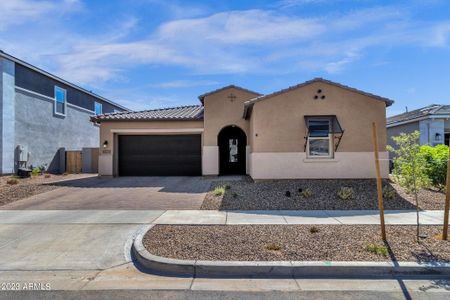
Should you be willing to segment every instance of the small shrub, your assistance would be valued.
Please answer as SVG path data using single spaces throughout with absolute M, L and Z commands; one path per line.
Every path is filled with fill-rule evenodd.
M 388 250 L 386 246 L 382 246 L 374 244 L 369 244 L 366 248 L 367 251 L 378 255 L 383 255 L 381 256 L 387 257 L 388 255 Z
M 231 186 L 227 184 L 224 186 L 225 190 L 227 190 L 231 189 Z
M 352 188 L 350 187 L 341 187 L 337 194 L 340 199 L 345 200 L 349 200 L 354 199 L 354 192 Z
M 225 187 L 223 186 L 217 186 L 219 187 L 215 187 L 213 191 L 213 194 L 216 196 L 223 196 L 225 192 Z
M 19 183 L 18 179 L 14 178 L 9 178 L 11 179 L 8 179 L 6 183 L 10 185 L 15 185 Z
M 36 168 L 33 168 L 31 173 L 33 177 L 34 177 L 38 176 L 40 172 L 39 168 L 35 167 Z
M 307 188 L 303 190 L 300 193 L 300 195 L 304 198 L 309 198 L 313 196 L 313 191 L 312 193 L 311 189 Z
M 396 193 L 395 189 L 388 185 L 384 185 L 386 186 L 383 186 L 382 191 L 383 199 L 389 200 L 393 200 L 395 198 L 396 194 Z
M 315 227 L 317 226 L 313 226 L 309 229 L 310 233 L 315 234 L 313 233 L 318 233 L 320 231 L 319 228 Z
M 273 243 L 269 244 L 266 247 L 267 250 L 276 251 L 280 251 L 281 249 L 282 248 L 278 245 Z
M 231 194 L 233 198 L 237 198 L 238 196 L 239 195 L 235 192 L 231 192 L 233 193 Z

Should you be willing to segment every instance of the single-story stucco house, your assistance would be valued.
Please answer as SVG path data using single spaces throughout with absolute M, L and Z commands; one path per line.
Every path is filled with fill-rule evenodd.
M 427 144 L 433 147 L 440 144 L 444 144 L 448 145 L 450 140 L 450 105 L 436 104 L 432 104 L 428 106 L 389 117 L 387 121 L 388 144 L 394 147 L 396 146 L 392 138 L 392 137 L 400 135 L 402 133 L 411 133 L 415 131 L 420 131 L 420 145 L 424 145 Z
M 375 178 L 372 133 L 372 121 L 377 124 L 380 158 L 387 158 L 386 107 L 392 104 L 392 100 L 368 93 L 324 79 L 317 78 L 267 95 L 264 95 L 233 85 L 227 86 L 199 96 L 201 104 L 189 106 L 133 112 L 110 113 L 92 117 L 92 121 L 100 124 L 100 141 L 99 174 L 108 176 L 201 175 L 247 174 L 254 179 L 323 178 Z M 388 177 L 388 160 L 382 160 L 382 177 Z

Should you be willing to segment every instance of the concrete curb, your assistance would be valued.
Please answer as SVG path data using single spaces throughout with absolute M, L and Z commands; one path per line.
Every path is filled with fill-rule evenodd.
M 178 275 L 188 275 L 200 277 L 213 277 L 228 276 L 243 277 L 254 276 L 265 277 L 290 277 L 295 276 L 322 277 L 333 276 L 350 277 L 406 275 L 450 275 L 450 263 L 430 263 L 402 262 L 358 262 L 354 261 L 344 262 L 310 261 L 217 261 L 183 260 L 173 259 L 154 255 L 147 251 L 143 244 L 143 239 L 145 235 L 154 225 L 153 224 L 141 229 L 134 240 L 132 250 L 133 254 L 140 265 L 150 272 Z

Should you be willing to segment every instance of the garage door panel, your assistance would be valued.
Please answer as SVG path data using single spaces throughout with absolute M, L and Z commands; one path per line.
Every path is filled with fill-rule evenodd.
M 132 135 L 121 135 L 119 138 L 119 176 L 188 176 L 201 175 L 201 135 L 144 135 L 140 136 Z

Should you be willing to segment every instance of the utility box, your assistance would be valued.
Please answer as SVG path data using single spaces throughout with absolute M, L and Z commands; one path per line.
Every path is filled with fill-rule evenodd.
M 28 148 L 28 147 L 23 145 L 19 145 L 18 148 L 18 159 L 19 163 L 27 162 L 29 157 Z

